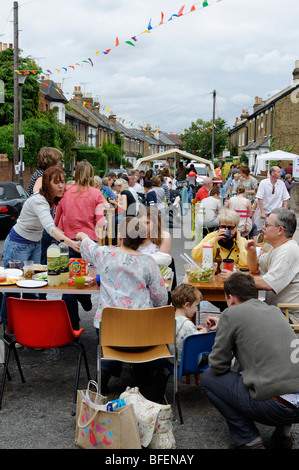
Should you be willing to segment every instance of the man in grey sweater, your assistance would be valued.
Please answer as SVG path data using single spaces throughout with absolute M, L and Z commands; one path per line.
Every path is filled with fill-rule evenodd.
M 228 307 L 221 315 L 219 320 L 214 318 L 207 319 L 207 327 L 217 326 L 215 343 L 209 358 L 209 368 L 201 375 L 200 384 L 211 402 L 226 419 L 234 443 L 231 448 L 259 449 L 265 448 L 255 422 L 276 427 L 271 440 L 274 448 L 292 448 L 293 439 L 290 433 L 292 423 L 299 423 L 299 341 L 287 320 L 279 308 L 258 300 L 255 282 L 252 276 L 236 272 L 225 281 L 224 290 Z M 239 367 L 230 367 L 234 356 Z

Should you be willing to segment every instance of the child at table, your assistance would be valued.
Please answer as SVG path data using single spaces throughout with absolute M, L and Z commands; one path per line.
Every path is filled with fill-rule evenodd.
M 188 336 L 199 333 L 206 333 L 208 330 L 204 327 L 200 325 L 195 325 L 191 320 L 194 315 L 197 311 L 199 303 L 202 299 L 202 294 L 196 287 L 182 283 L 171 292 L 172 303 L 175 308 L 176 328 L 176 343 L 178 358 L 177 356 L 178 366 L 180 365 L 184 339 Z

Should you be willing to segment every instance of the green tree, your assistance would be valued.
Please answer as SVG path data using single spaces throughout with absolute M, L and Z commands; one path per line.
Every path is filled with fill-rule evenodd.
M 204 121 L 198 118 L 196 122 L 192 122 L 190 128 L 185 130 L 185 134 L 181 136 L 181 140 L 185 143 L 184 148 L 187 151 L 201 157 L 211 160 L 212 156 L 212 121 Z M 218 117 L 215 121 L 215 129 L 214 152 L 215 159 L 219 158 L 227 145 L 228 129 L 226 121 Z
M 13 123 L 14 111 L 14 57 L 13 49 L 9 48 L 1 52 L 0 57 L 0 80 L 2 80 L 4 84 L 5 102 L 0 105 L 0 126 Z M 23 120 L 39 116 L 39 84 L 37 80 L 38 75 L 28 75 L 22 89 L 22 108 Z M 19 57 L 19 70 L 32 70 L 37 71 L 38 69 L 36 64 L 32 59 Z
M 94 168 L 95 175 L 103 176 L 105 174 L 107 166 L 107 156 L 101 148 L 90 147 L 87 145 L 81 145 L 77 151 L 77 161 L 87 160 Z

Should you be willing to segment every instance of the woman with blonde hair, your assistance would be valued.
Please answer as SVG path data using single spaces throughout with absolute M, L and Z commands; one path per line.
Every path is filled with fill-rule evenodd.
M 115 206 L 117 207 L 116 223 L 118 224 L 123 217 L 130 213 L 130 206 L 135 207 L 136 201 L 131 191 L 129 191 L 129 185 L 126 180 L 122 178 L 117 178 L 114 183 L 114 187 L 117 193 Z
M 217 248 L 220 248 L 220 255 L 222 259 L 233 259 L 235 263 L 242 267 L 247 266 L 247 253 L 245 246 L 246 239 L 242 237 L 238 229 L 240 221 L 240 217 L 236 211 L 228 208 L 223 208 L 218 214 L 219 230 L 210 233 L 193 249 L 191 254 L 193 259 L 202 263 L 203 245 L 212 245 L 213 249 L 213 259 L 215 259 Z
M 89 162 L 83 160 L 78 163 L 75 173 L 75 182 L 72 186 L 67 186 L 64 194 L 57 207 L 54 222 L 70 239 L 76 240 L 76 235 L 82 228 L 91 240 L 98 241 L 97 227 L 103 227 L 105 224 L 104 209 L 103 204 L 104 200 L 101 191 L 94 187 L 94 173 L 93 168 Z M 90 311 L 92 307 L 90 295 L 73 295 L 65 294 L 62 298 L 66 303 L 69 311 L 74 319 L 77 317 L 79 325 L 78 304 L 78 299 L 86 311 Z M 70 258 L 80 258 L 80 255 L 71 249 L 69 254 Z

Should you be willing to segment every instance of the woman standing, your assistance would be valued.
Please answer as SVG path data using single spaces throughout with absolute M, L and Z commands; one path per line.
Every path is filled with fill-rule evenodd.
M 53 166 L 44 171 L 41 190 L 34 194 L 26 200 L 16 224 L 12 228 L 5 241 L 3 254 L 4 268 L 9 266 L 9 260 L 17 259 L 21 261 L 22 268 L 25 260 L 33 260 L 35 264 L 40 264 L 41 248 L 41 240 L 44 228 L 47 233 L 58 241 L 63 239 L 66 244 L 75 251 L 79 253 L 80 242 L 71 240 L 60 229 L 56 227 L 53 219 L 51 215 L 51 211 L 63 196 L 65 188 L 65 176 L 63 170 Z M 4 340 L 11 343 L 11 337 L 9 337 L 7 327 L 7 315 L 6 302 L 7 294 L 5 294 L 1 306 L 1 316 L 4 326 Z
M 121 219 L 127 215 L 127 211 L 130 205 L 135 205 L 131 207 L 135 207 L 136 201 L 131 191 L 129 191 L 129 185 L 127 181 L 123 178 L 115 179 L 114 186 L 117 193 L 116 200 L 117 211 L 116 224 L 120 223 Z
M 78 163 L 75 172 L 75 182 L 72 186 L 67 187 L 63 197 L 58 204 L 54 221 L 57 226 L 71 239 L 75 240 L 77 232 L 83 228 L 91 240 L 98 242 L 97 227 L 102 227 L 105 223 L 104 210 L 103 205 L 104 199 L 100 190 L 93 187 L 94 183 L 94 175 L 93 168 L 88 161 L 82 161 Z M 69 312 L 73 320 L 77 319 L 76 326 L 79 327 L 78 299 L 85 311 L 90 311 L 92 307 L 91 299 L 91 295 L 77 295 L 65 294 L 61 297 L 66 303 Z M 75 253 L 71 248 L 69 254 L 70 258 L 81 258 L 80 254 Z
M 44 171 L 48 168 L 52 166 L 56 166 L 62 169 L 62 163 L 63 155 L 61 151 L 55 148 L 51 147 L 42 147 L 39 152 L 38 156 L 37 169 L 33 174 L 30 180 L 28 188 L 29 196 L 36 192 L 40 190 L 42 186 L 42 179 Z
M 241 182 L 245 188 L 245 197 L 250 200 L 251 204 L 253 204 L 258 187 L 258 182 L 254 177 L 250 175 L 250 170 L 248 166 L 243 166 L 240 168 Z
M 63 155 L 61 151 L 56 148 L 52 147 L 42 147 L 39 152 L 38 156 L 37 169 L 33 174 L 30 180 L 28 188 L 29 196 L 41 189 L 43 173 L 47 168 L 54 167 L 62 168 L 62 163 Z M 41 242 L 41 258 L 39 262 L 44 266 L 47 262 L 47 248 L 56 241 L 44 230 Z M 56 206 L 51 210 L 51 214 L 54 219 Z M 42 294 L 39 298 L 46 298 L 46 294 Z

